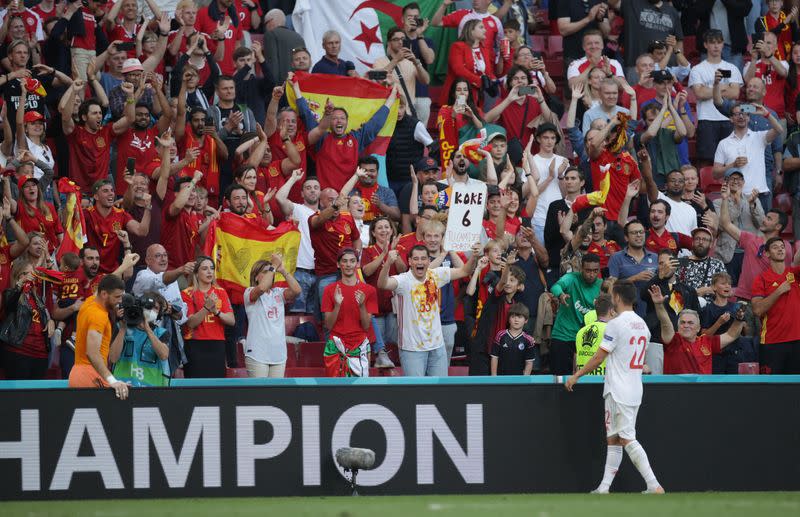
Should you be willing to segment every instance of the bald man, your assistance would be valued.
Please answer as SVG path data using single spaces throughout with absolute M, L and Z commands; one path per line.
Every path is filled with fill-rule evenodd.
M 292 59 L 293 49 L 298 50 L 307 46 L 302 37 L 297 33 L 286 27 L 286 16 L 279 8 L 268 11 L 264 19 L 265 30 L 263 40 L 264 55 L 271 68 L 277 84 L 283 84 L 289 71 L 292 70 Z
M 160 244 L 152 244 L 147 248 L 145 259 L 146 269 L 139 271 L 132 288 L 132 292 L 135 296 L 139 296 L 148 291 L 157 291 L 173 306 L 179 306 L 185 309 L 178 283 L 178 279 L 183 275 L 190 275 L 194 269 L 194 263 L 190 262 L 176 269 L 168 270 L 168 255 L 166 249 Z M 185 310 L 181 311 L 185 315 Z

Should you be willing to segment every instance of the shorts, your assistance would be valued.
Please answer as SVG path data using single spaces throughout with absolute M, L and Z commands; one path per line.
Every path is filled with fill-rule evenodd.
M 92 365 L 81 364 L 77 364 L 71 369 L 68 382 L 68 386 L 72 388 L 106 388 L 110 385 L 97 372 Z
M 605 421 L 606 437 L 611 437 L 618 436 L 623 439 L 630 440 L 636 440 L 635 424 L 638 412 L 640 406 L 630 406 L 617 403 L 610 394 L 604 397 L 605 405 Z

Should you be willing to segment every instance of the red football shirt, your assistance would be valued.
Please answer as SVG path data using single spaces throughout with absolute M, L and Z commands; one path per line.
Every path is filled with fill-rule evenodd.
M 487 51 L 490 58 L 487 67 L 494 66 L 495 60 L 495 46 L 498 36 L 501 36 L 500 32 L 502 25 L 498 25 L 499 20 L 493 15 L 486 15 L 483 19 L 483 24 L 486 30 L 486 36 L 481 46 Z M 450 28 L 459 28 L 463 18 L 468 15 L 474 13 L 474 10 L 460 9 L 442 17 L 442 26 Z
M 797 276 L 800 272 L 800 268 L 792 267 L 786 267 L 782 274 L 778 274 L 770 268 L 758 275 L 753 283 L 752 292 L 752 297 L 767 297 L 772 293 L 785 281 L 789 281 L 791 285 L 790 291 L 782 295 L 778 299 L 762 318 L 761 344 L 774 344 L 800 340 L 800 318 L 795 317 L 794 312 L 800 305 L 800 286 L 797 281 Z
M 297 134 L 293 142 L 296 147 L 301 158 L 301 162 L 300 167 L 303 171 L 303 177 L 293 185 L 288 197 L 293 203 L 303 204 L 302 191 L 302 187 L 306 178 L 308 151 L 307 133 L 298 127 Z M 279 131 L 277 131 L 270 136 L 268 141 L 272 154 L 273 160 L 277 160 L 281 161 L 287 157 L 285 145 L 280 139 Z M 300 127 L 303 123 L 298 120 L 298 124 Z
M 223 289 L 216 286 L 212 286 L 207 293 L 204 293 L 191 287 L 182 291 L 181 295 L 184 302 L 187 306 L 187 317 L 190 317 L 200 310 L 201 310 L 205 302 L 205 294 L 215 293 L 218 298 L 216 305 L 216 310 L 225 313 L 233 312 L 227 292 Z M 220 319 L 213 314 L 206 314 L 205 318 L 198 327 L 191 330 L 187 324 L 183 324 L 184 339 L 205 340 L 225 340 L 224 325 Z
M 766 107 L 776 111 L 779 120 L 784 117 L 785 105 L 784 93 L 786 88 L 786 78 L 780 76 L 770 62 L 764 62 L 760 60 L 755 66 L 755 77 L 761 78 L 766 83 L 766 91 L 763 103 Z M 794 105 L 789 107 L 794 110 Z M 752 61 L 749 66 L 753 66 Z
M 332 312 L 335 306 L 334 297 L 335 290 L 338 285 L 344 298 L 338 313 L 338 317 L 331 331 L 331 335 L 338 337 L 344 342 L 348 350 L 358 347 L 369 336 L 371 325 L 366 330 L 362 328 L 360 321 L 360 310 L 355 298 L 355 291 L 362 291 L 365 295 L 365 307 L 369 314 L 378 314 L 378 306 L 376 289 L 372 286 L 363 282 L 359 282 L 354 286 L 346 286 L 341 280 L 327 286 L 324 290 L 321 302 L 321 313 Z
M 168 252 L 168 268 L 173 269 L 178 268 L 190 261 L 195 260 L 195 250 L 199 236 L 199 220 L 191 211 L 184 208 L 174 217 L 169 215 L 169 208 L 175 200 L 176 192 L 168 191 L 165 197 L 162 214 L 162 236 L 170 236 L 170 238 L 162 238 L 162 244 Z
M 310 238 L 315 254 L 315 272 L 317 276 L 336 273 L 338 269 L 337 258 L 339 250 L 353 247 L 353 242 L 360 239 L 360 234 L 350 212 L 342 211 L 338 217 L 326 221 L 321 227 L 314 229 L 311 225 L 311 221 L 319 215 L 319 211 L 309 217 Z
M 84 35 L 77 35 L 72 38 L 71 46 L 74 48 L 87 49 L 87 50 L 96 51 L 96 38 L 95 34 L 96 24 L 96 20 L 93 13 L 86 7 L 82 7 L 77 15 L 82 16 L 84 28 Z
M 398 241 L 397 250 L 401 259 L 407 267 L 408 263 L 408 254 L 413 247 L 417 245 L 425 245 L 424 241 L 418 239 L 415 232 L 413 232 L 402 235 Z
M 116 234 L 117 230 L 126 230 L 127 225 L 133 218 L 123 209 L 112 207 L 107 216 L 103 217 L 94 205 L 83 212 L 85 216 L 87 236 L 89 244 L 97 248 L 100 255 L 100 272 L 110 273 L 117 269 L 120 263 L 121 253 L 121 242 Z
M 237 42 L 242 38 L 242 31 L 241 24 L 237 27 L 230 23 L 228 28 L 224 35 L 224 41 L 217 41 L 210 38 L 208 40 L 209 51 L 215 54 L 218 44 L 223 44 L 225 48 L 224 56 L 223 60 L 217 62 L 221 71 L 222 75 L 228 75 L 233 76 L 235 72 L 235 66 L 233 60 L 233 55 Z M 209 7 L 204 7 L 198 10 L 195 26 L 199 31 L 210 35 L 217 29 L 218 23 L 209 16 Z
M 40 359 L 44 359 L 48 357 L 48 350 L 43 321 L 43 316 L 34 300 L 30 290 L 37 287 L 25 286 L 21 297 L 27 297 L 28 306 L 31 308 L 31 320 L 28 331 L 19 348 L 11 347 L 6 349 L 25 356 Z M 43 300 L 49 312 L 52 310 L 51 297 L 48 292 Z
M 658 253 L 664 249 L 669 249 L 676 252 L 680 249 L 691 249 L 693 244 L 692 238 L 684 234 L 668 232 L 664 229 L 660 236 L 650 227 L 645 243 L 645 248 L 654 253 Z M 675 238 L 677 235 L 677 242 Z
M 49 208 L 49 213 L 43 213 L 37 208 L 33 208 L 33 215 L 29 214 L 23 205 L 24 202 L 19 202 L 15 218 L 26 233 L 33 231 L 43 233 L 48 243 L 48 253 L 52 253 L 59 246 L 58 234 L 63 234 L 64 232 L 58 213 L 52 204 L 45 202 L 45 205 Z
M 154 126 L 143 130 L 136 130 L 131 128 L 117 137 L 117 155 L 115 183 L 117 195 L 123 196 L 128 186 L 124 179 L 128 157 L 135 159 L 135 171 L 144 172 L 154 161 L 159 160 L 156 167 L 160 166 L 160 161 L 156 147 L 155 138 L 158 134 L 158 128 Z
M 602 269 L 607 267 L 610 256 L 622 249 L 616 241 L 611 240 L 607 240 L 604 246 L 600 246 L 597 242 L 592 241 L 589 246 L 587 252 L 595 254 L 600 257 L 600 267 Z
M 10 286 L 11 272 L 11 263 L 12 261 L 10 251 L 10 244 L 0 245 L 0 293 Z
M 97 181 L 108 177 L 111 156 L 110 151 L 111 145 L 115 137 L 111 124 L 106 124 L 96 133 L 91 133 L 82 125 L 76 125 L 73 132 L 67 138 L 69 145 L 69 162 L 70 178 L 85 191 L 90 191 L 93 184 Z
M 359 143 L 353 135 L 347 134 L 340 139 L 331 134 L 327 134 L 318 150 L 316 164 L 318 178 L 322 189 L 330 187 L 339 190 L 352 176 L 356 169 L 359 156 Z
M 700 336 L 691 343 L 676 333 L 671 341 L 664 346 L 664 374 L 712 374 L 712 355 L 721 353 L 720 335 L 710 336 L 706 335 Z
M 372 275 L 365 276 L 365 281 L 370 285 L 376 288 L 378 300 L 378 314 L 382 315 L 389 314 L 393 312 L 391 299 L 393 294 L 390 290 L 378 289 L 377 284 L 382 266 L 388 258 L 388 253 L 383 259 L 380 266 L 375 271 Z M 373 245 L 363 249 L 361 259 L 362 269 L 365 264 L 370 263 L 380 256 L 383 250 L 377 245 Z M 389 274 L 390 276 L 398 274 L 395 264 L 390 267 Z

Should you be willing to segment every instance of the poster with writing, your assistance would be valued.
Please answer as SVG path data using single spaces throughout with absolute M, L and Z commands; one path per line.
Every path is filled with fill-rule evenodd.
M 468 251 L 474 243 L 479 240 L 482 228 L 482 222 L 487 199 L 487 187 L 485 183 L 479 182 L 467 183 L 457 183 L 452 186 L 452 190 L 448 215 L 448 221 L 445 235 L 444 248 L 449 251 Z

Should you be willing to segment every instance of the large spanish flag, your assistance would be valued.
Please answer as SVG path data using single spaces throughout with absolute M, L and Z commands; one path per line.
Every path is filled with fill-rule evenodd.
M 386 101 L 391 89 L 367 79 L 326 74 L 311 74 L 304 72 L 295 72 L 295 78 L 299 83 L 302 94 L 318 121 L 322 118 L 326 102 L 329 98 L 335 106 L 346 108 L 348 115 L 348 130 L 357 129 L 369 120 Z M 384 155 L 395 127 L 397 119 L 398 101 L 392 105 L 386 122 L 376 138 L 362 154 L 367 155 L 371 154 Z M 297 109 L 293 86 L 287 84 L 285 90 L 288 102 L 293 109 Z
M 85 222 L 83 213 L 80 204 L 80 187 L 75 183 L 67 178 L 61 178 L 58 183 L 58 191 L 66 195 L 65 218 L 63 226 L 65 230 L 63 239 L 56 253 L 56 259 L 58 263 L 62 256 L 66 253 L 70 252 L 78 254 L 87 240 L 85 229 Z
M 228 212 L 222 212 L 209 233 L 210 239 L 206 242 L 205 251 L 209 256 L 215 259 L 217 282 L 229 293 L 232 303 L 242 304 L 244 291 L 250 284 L 250 271 L 255 262 L 262 259 L 269 260 L 274 251 L 282 254 L 284 267 L 288 273 L 294 274 L 300 239 L 300 234 L 296 223 L 287 221 L 270 230 L 265 229 L 261 218 L 257 216 L 241 216 Z M 276 274 L 276 284 L 286 285 L 282 275 Z

